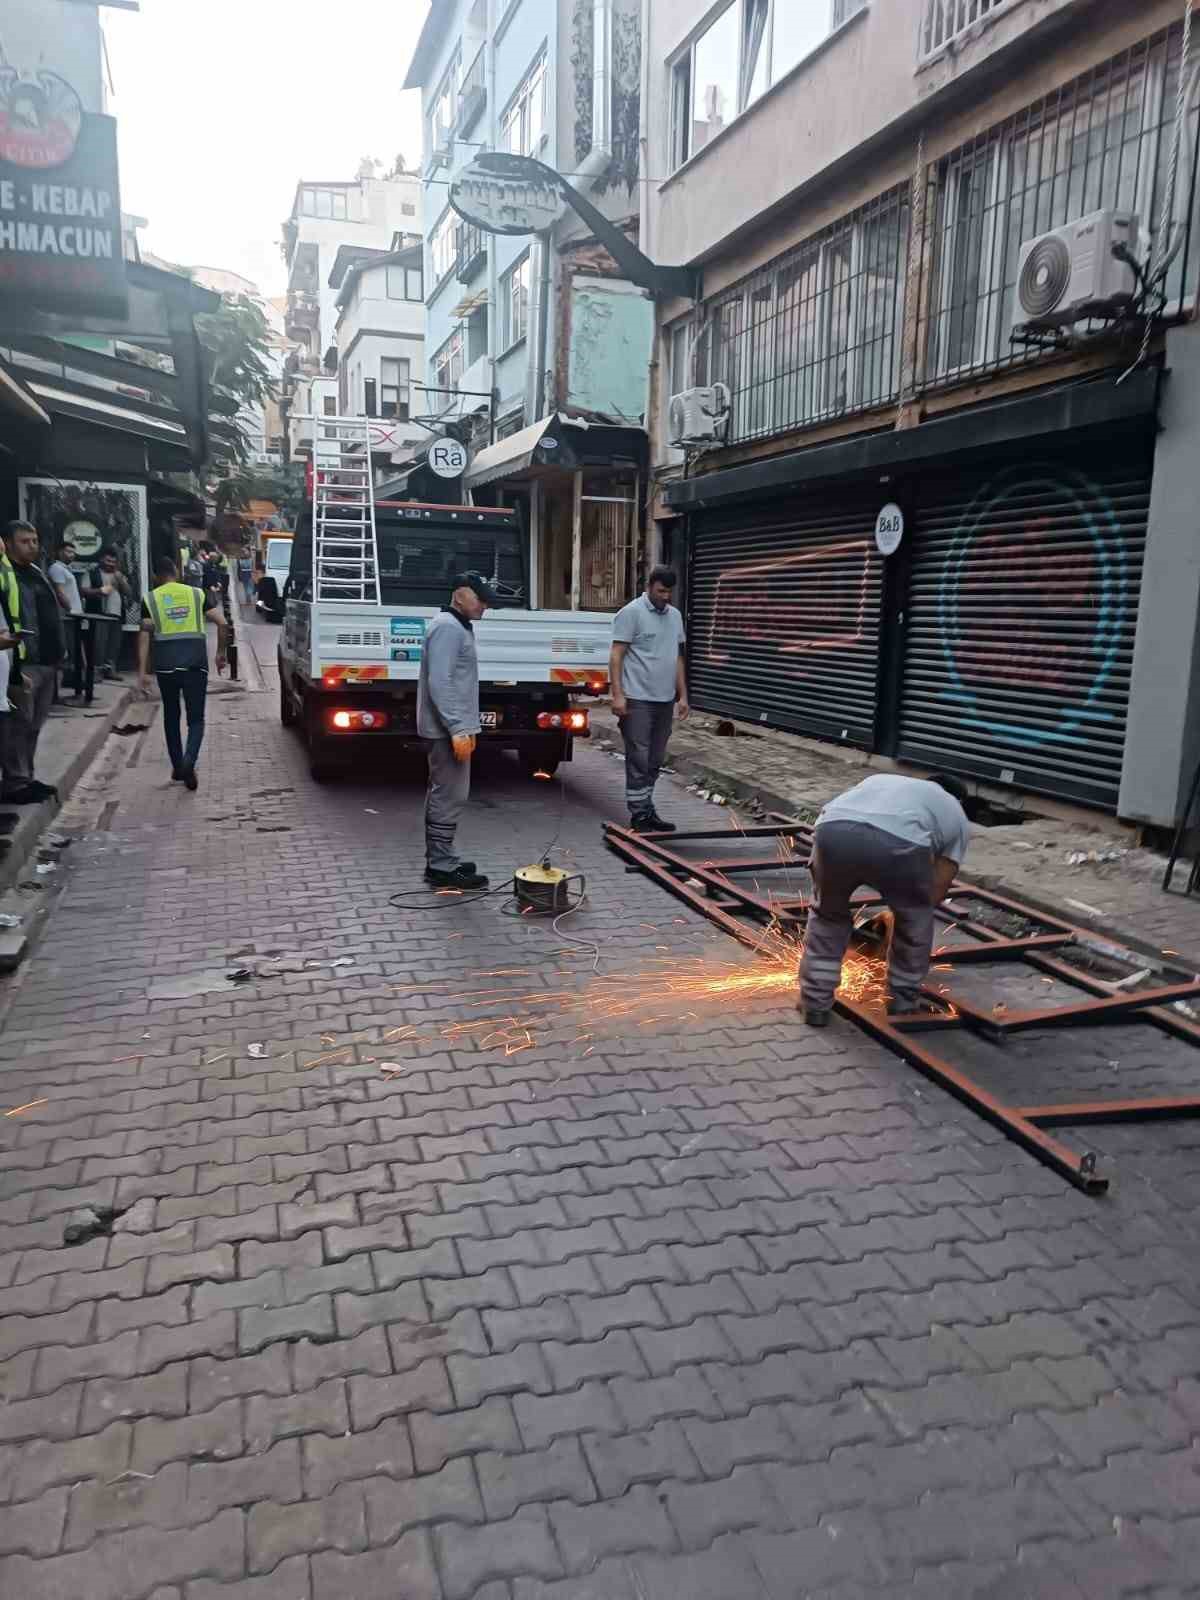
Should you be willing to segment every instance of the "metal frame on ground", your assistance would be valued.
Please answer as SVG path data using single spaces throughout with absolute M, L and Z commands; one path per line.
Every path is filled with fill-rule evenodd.
M 937 949 L 939 966 L 1018 961 L 1085 992 L 1090 998 L 1048 1010 L 988 1011 L 927 984 L 921 993 L 930 1010 L 908 1015 L 889 1015 L 882 1006 L 837 997 L 836 1009 L 1088 1194 L 1105 1192 L 1109 1179 L 1097 1173 L 1095 1153 L 1075 1151 L 1045 1131 L 1048 1127 L 1200 1115 L 1200 1095 L 1013 1105 L 993 1094 L 962 1069 L 942 1058 L 922 1038 L 965 1026 L 994 1041 L 1031 1029 L 1094 1024 L 1137 1017 L 1190 1044 L 1200 1045 L 1200 1026 L 1173 1008 L 1177 1002 L 1200 997 L 1200 978 L 1139 990 L 1123 990 L 1062 960 L 1062 951 L 1095 936 L 1041 910 L 958 879 L 946 901 L 970 900 L 1020 918 L 1037 932 L 1008 938 L 978 920 L 938 906 L 935 916 L 975 942 Z M 622 857 L 746 946 L 761 949 L 766 928 L 774 927 L 799 936 L 812 903 L 809 894 L 768 894 L 735 881 L 743 876 L 807 869 L 812 843 L 812 827 L 784 819 L 748 828 L 642 835 L 613 823 L 605 824 L 605 842 Z M 773 854 L 709 857 L 683 855 L 678 847 L 761 839 L 778 842 Z M 880 895 L 860 890 L 854 903 L 865 908 L 883 904 Z

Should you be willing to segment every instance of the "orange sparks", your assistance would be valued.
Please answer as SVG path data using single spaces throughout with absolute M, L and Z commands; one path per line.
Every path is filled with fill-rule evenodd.
M 3 1114 L 7 1117 L 11 1117 L 49 1102 L 49 1097 L 43 1097 L 41 1098 L 10 1109 Z

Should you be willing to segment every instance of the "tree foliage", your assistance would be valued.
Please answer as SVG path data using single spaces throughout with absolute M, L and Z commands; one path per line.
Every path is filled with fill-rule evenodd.
M 241 409 L 262 406 L 275 395 L 269 363 L 270 328 L 261 306 L 249 295 L 223 295 L 221 309 L 215 313 L 198 315 L 195 320 L 200 341 L 208 362 L 208 379 L 212 391 L 236 402 Z M 235 448 L 239 462 L 245 462 L 248 441 L 244 431 L 235 418 L 229 421 L 237 436 Z
M 215 511 L 218 515 L 246 509 L 252 500 L 271 501 L 283 512 L 298 513 L 302 503 L 304 490 L 304 468 L 299 463 L 261 471 L 242 468 L 221 480 L 214 488 Z

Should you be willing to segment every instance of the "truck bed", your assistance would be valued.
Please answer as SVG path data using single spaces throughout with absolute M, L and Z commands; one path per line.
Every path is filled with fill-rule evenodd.
M 312 681 L 333 677 L 342 682 L 411 681 L 418 677 L 421 647 L 426 625 L 438 612 L 432 607 L 373 607 L 325 601 L 314 607 L 293 600 L 289 602 L 286 629 L 295 631 L 294 652 L 298 666 L 309 656 Z M 607 683 L 613 615 L 595 612 L 498 610 L 475 625 L 481 683 Z M 311 653 L 304 647 L 311 629 Z

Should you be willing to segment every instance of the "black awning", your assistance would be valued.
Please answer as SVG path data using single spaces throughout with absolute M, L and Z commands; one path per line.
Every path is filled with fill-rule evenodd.
M 785 493 L 801 484 L 885 473 L 929 462 L 943 465 L 969 453 L 1037 440 L 1052 434 L 1144 420 L 1150 422 L 1157 413 L 1160 369 L 1146 367 L 1119 385 L 1111 377 L 1066 385 L 1008 401 L 983 405 L 908 429 L 872 433 L 749 462 L 669 484 L 663 498 L 674 511 L 689 511 L 728 503 L 739 499 Z

